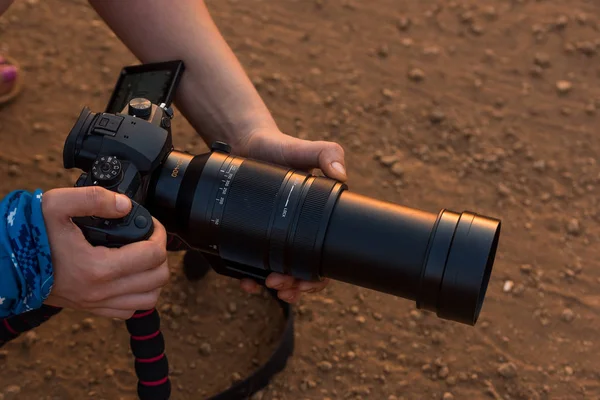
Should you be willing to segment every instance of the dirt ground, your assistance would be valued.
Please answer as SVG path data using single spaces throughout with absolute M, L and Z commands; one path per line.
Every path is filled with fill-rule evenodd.
M 461 326 L 415 310 L 413 302 L 338 283 L 332 284 L 323 294 L 306 296 L 297 307 L 297 351 L 287 368 L 256 400 L 307 399 L 600 399 L 600 209 L 599 125 L 600 117 L 600 4 L 593 0 L 469 0 L 459 1 L 343 0 L 209 1 L 214 18 L 262 94 L 284 132 L 308 138 L 339 141 L 347 151 L 351 190 L 381 199 L 435 212 L 442 208 L 475 211 L 503 219 L 500 249 L 480 321 L 476 327 Z M 0 110 L 0 191 L 71 186 L 77 174 L 62 170 L 62 145 L 67 134 L 84 104 L 97 111 L 104 107 L 121 67 L 137 62 L 83 0 L 19 0 L 0 21 L 0 53 L 18 58 L 27 77 L 25 90 L 16 102 Z M 171 256 L 174 277 L 160 303 L 176 399 L 203 399 L 221 390 L 265 358 L 277 337 L 282 322 L 276 305 L 267 297 L 245 295 L 234 281 L 211 273 L 203 281 L 188 283 L 182 275 L 178 255 Z M 38 330 L 4 347 L 0 353 L 0 392 L 8 399 L 135 399 L 135 380 L 125 324 L 67 311 Z M 176 146 L 193 151 L 205 151 L 205 145 L 180 116 L 174 126 Z

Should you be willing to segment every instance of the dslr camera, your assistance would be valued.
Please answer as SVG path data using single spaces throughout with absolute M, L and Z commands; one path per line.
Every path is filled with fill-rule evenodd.
M 441 318 L 474 326 L 480 313 L 493 266 L 501 225 L 499 220 L 469 212 L 456 212 L 444 209 L 436 214 L 379 200 L 352 192 L 341 182 L 302 171 L 234 155 L 226 143 L 215 142 L 208 153 L 194 155 L 175 149 L 172 142 L 171 123 L 173 113 L 170 104 L 185 67 L 180 60 L 127 67 L 123 69 L 106 110 L 97 114 L 84 107 L 66 140 L 64 150 L 64 167 L 84 170 L 75 186 L 98 185 L 129 196 L 134 205 L 129 216 L 118 220 L 108 220 L 92 217 L 78 218 L 76 222 L 90 242 L 97 245 L 118 246 L 148 238 L 152 233 L 152 215 L 188 248 L 202 253 L 216 272 L 233 277 L 264 280 L 269 273 L 278 272 L 306 280 L 329 278 L 415 301 L 417 307 L 434 312 Z

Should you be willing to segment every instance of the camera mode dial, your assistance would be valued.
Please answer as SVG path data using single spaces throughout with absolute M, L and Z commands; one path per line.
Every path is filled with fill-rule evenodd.
M 148 99 L 142 98 L 135 98 L 130 100 L 128 107 L 128 113 L 132 116 L 139 117 L 137 118 L 147 119 L 151 115 L 152 111 L 152 103 Z
M 119 182 L 122 176 L 122 166 L 120 161 L 115 156 L 101 156 L 95 160 L 92 166 L 92 175 L 95 181 L 102 186 L 109 187 L 114 185 Z

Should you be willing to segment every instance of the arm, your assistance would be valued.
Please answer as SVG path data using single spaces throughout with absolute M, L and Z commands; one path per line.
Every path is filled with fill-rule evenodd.
M 191 0 L 166 1 L 160 0 L 131 0 L 127 1 L 89 0 L 92 6 L 140 61 L 144 63 L 174 59 L 182 59 L 187 67 L 178 90 L 176 104 L 186 118 L 208 143 L 218 139 L 228 141 L 234 148 L 239 146 L 240 141 L 255 129 L 278 130 L 275 122 L 233 53 L 215 26 L 203 1 Z
M 175 1 L 153 0 L 88 0 L 92 6 L 124 43 L 142 63 L 180 59 L 186 64 L 186 70 L 178 90 L 176 104 L 186 118 L 208 144 L 216 140 L 227 141 L 235 154 L 304 169 L 321 168 L 327 176 L 342 181 L 346 180 L 344 151 L 337 143 L 301 140 L 281 133 L 267 108 L 237 59 L 215 25 L 203 0 L 179 0 Z

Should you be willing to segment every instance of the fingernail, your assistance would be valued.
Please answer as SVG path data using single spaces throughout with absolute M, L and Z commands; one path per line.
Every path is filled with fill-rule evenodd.
M 10 82 L 14 80 L 17 76 L 17 68 L 14 66 L 8 66 L 3 68 L 2 69 L 2 81 L 5 82 Z
M 116 198 L 116 207 L 118 212 L 126 212 L 130 210 L 131 204 L 130 199 L 126 196 L 117 193 Z
M 331 165 L 333 169 L 344 175 L 346 175 L 346 171 L 343 165 L 339 162 L 336 161 L 331 164 Z

